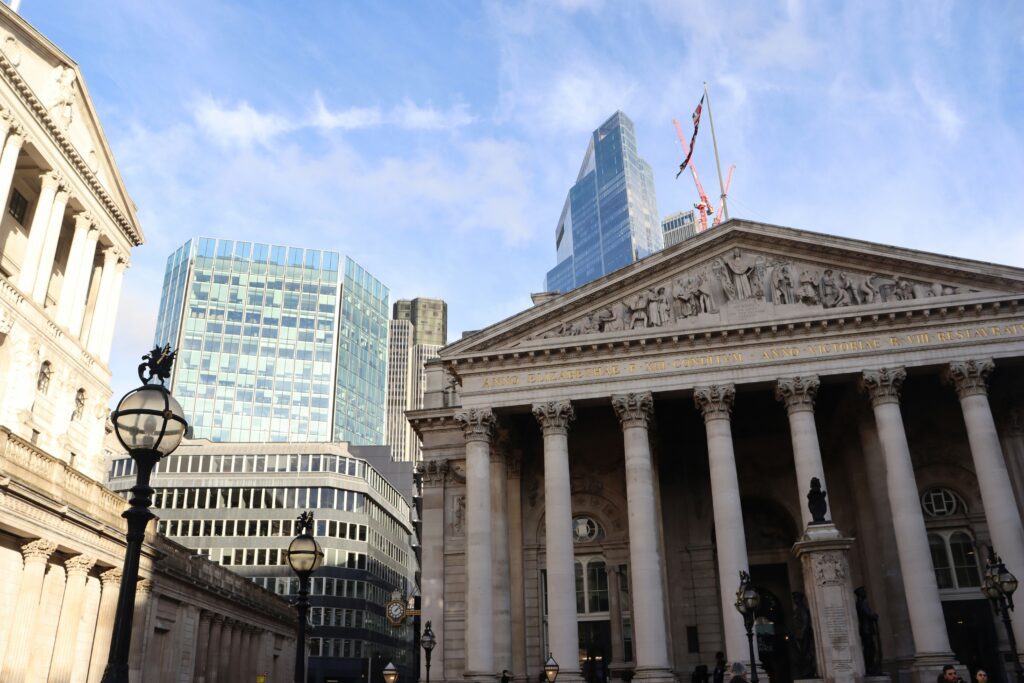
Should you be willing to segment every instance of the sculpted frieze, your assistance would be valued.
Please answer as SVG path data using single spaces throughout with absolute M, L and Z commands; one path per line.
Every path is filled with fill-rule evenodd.
M 745 249 L 735 248 L 727 254 L 626 295 L 578 318 L 562 322 L 531 337 L 541 339 L 628 331 L 641 329 L 685 327 L 702 317 L 751 309 L 769 311 L 779 307 L 787 307 L 779 313 L 811 308 L 826 309 L 860 306 L 955 295 L 979 290 L 942 282 L 930 282 L 910 278 L 898 273 L 857 272 L 850 269 L 756 253 Z

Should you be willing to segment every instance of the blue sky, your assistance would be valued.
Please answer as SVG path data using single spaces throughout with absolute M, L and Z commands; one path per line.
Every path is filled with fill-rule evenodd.
M 450 339 L 523 310 L 555 261 L 554 227 L 592 130 L 618 108 L 636 122 L 640 153 L 654 166 L 659 212 L 664 216 L 696 201 L 691 179 L 672 177 L 682 157 L 670 119 L 687 122 L 707 80 L 724 164 L 737 164 L 729 201 L 733 216 L 1024 267 L 1024 5 L 1019 2 L 686 2 L 571 0 L 514 3 L 430 2 L 174 2 L 23 0 L 21 13 L 80 64 L 148 240 L 132 254 L 114 347 L 115 396 L 135 383 L 133 367 L 151 342 L 165 258 L 184 240 L 196 234 L 335 249 L 349 255 L 391 288 L 392 299 L 434 295 L 449 301 Z M 704 125 L 693 155 L 709 195 L 717 194 L 711 139 Z

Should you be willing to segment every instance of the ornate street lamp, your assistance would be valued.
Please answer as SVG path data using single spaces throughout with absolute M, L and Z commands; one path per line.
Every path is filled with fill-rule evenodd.
M 153 491 L 150 485 L 151 473 L 158 462 L 177 448 L 188 427 L 183 410 L 164 385 L 169 376 L 176 353 L 166 346 L 156 347 L 143 357 L 137 371 L 143 385 L 123 396 L 111 417 L 116 436 L 135 463 L 137 475 L 136 484 L 131 490 L 130 508 L 121 514 L 127 521 L 127 545 L 107 665 L 102 679 L 103 683 L 128 683 L 128 665 L 141 551 L 147 525 L 155 516 L 150 510 Z M 159 380 L 159 384 L 150 384 L 154 380 Z
M 1001 558 L 994 553 L 994 549 L 990 548 L 987 563 L 982 591 L 991 601 L 994 608 L 1001 617 L 1006 629 L 1015 667 L 1016 676 L 1018 683 L 1024 683 L 1024 668 L 1021 664 L 1018 654 L 1017 646 L 1010 616 L 1010 612 L 1014 610 L 1014 606 L 1012 597 L 1018 585 L 1018 581 L 1014 575 L 1007 570 Z
M 431 655 L 433 650 L 436 645 L 436 638 L 431 627 L 431 620 L 426 621 L 425 627 L 420 639 L 421 645 L 425 652 L 426 662 L 425 660 L 426 670 L 426 683 L 430 682 L 430 675 Z
M 544 666 L 544 674 L 548 683 L 555 683 L 559 672 L 559 666 L 549 651 L 549 657 Z
M 306 683 L 306 643 L 307 614 L 309 606 L 309 580 L 312 573 L 319 569 L 323 562 L 324 554 L 320 545 L 313 536 L 313 512 L 307 511 L 299 515 L 298 520 L 299 535 L 292 540 L 287 550 L 287 562 L 299 579 L 299 593 L 295 603 L 298 613 L 298 632 L 295 667 L 294 683 Z
M 736 593 L 735 607 L 743 617 L 748 641 L 751 673 L 751 683 L 759 683 L 753 641 L 753 628 L 755 617 L 755 613 L 760 601 L 760 597 L 751 582 L 749 573 L 744 570 L 739 571 L 740 579 L 740 585 Z
M 396 683 L 399 676 L 399 672 L 391 661 L 383 669 L 382 673 L 385 683 Z

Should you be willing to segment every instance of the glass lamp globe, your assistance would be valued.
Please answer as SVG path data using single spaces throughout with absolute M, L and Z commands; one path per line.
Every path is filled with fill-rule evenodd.
M 389 662 L 383 670 L 382 674 L 384 679 L 386 683 L 396 683 L 399 675 L 398 671 L 392 662 Z
M 123 446 L 130 452 L 134 450 L 156 450 L 162 457 L 177 449 L 188 427 L 182 407 L 163 386 L 146 384 L 124 396 L 111 416 L 116 435 Z
M 432 651 L 436 644 L 436 638 L 432 630 L 430 621 L 428 621 L 421 637 L 421 646 L 428 652 Z
M 998 576 L 998 583 L 1001 590 L 1006 596 L 1011 596 L 1016 590 L 1018 585 L 1018 581 L 1015 576 L 1003 567 Z
M 297 573 L 309 573 L 315 571 L 322 565 L 324 554 L 320 545 L 315 538 L 307 534 L 301 534 L 292 540 L 288 547 L 287 556 L 288 562 L 293 571 Z
M 743 592 L 742 599 L 747 612 L 754 612 L 758 606 L 760 601 L 760 597 L 756 590 L 748 585 Z
M 554 683 L 559 673 L 559 666 L 550 653 L 549 652 L 549 657 L 544 666 L 544 674 L 548 683 Z
M 991 600 L 998 600 L 1000 596 L 1000 592 L 996 582 L 992 579 L 991 575 L 986 575 L 981 591 Z

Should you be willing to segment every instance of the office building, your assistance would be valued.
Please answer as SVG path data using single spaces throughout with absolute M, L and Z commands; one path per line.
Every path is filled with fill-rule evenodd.
M 547 291 L 567 292 L 661 249 L 663 244 L 662 231 L 659 224 L 653 172 L 650 166 L 638 153 L 634 125 L 620 110 L 593 132 L 575 184 L 569 190 L 555 233 L 558 264 L 547 274 L 545 285 Z
M 447 303 L 440 299 L 418 297 L 411 300 L 399 300 L 394 303 L 392 319 L 397 320 L 407 320 L 411 322 L 414 328 L 414 334 L 411 345 L 426 344 L 442 346 L 447 343 Z
M 180 351 L 172 379 L 172 390 L 190 419 L 195 437 L 219 441 L 344 441 L 365 445 L 383 444 L 384 430 L 388 289 L 353 261 L 334 252 L 222 239 L 199 238 L 187 241 L 168 258 L 155 337 L 158 344 L 168 343 Z
M 662 219 L 662 226 L 665 248 L 672 246 L 692 237 L 696 236 L 696 228 L 695 213 L 692 209 L 688 211 L 676 212 Z
M 412 404 L 412 384 L 410 380 L 412 369 L 412 348 L 410 344 L 413 334 L 413 325 L 408 319 L 398 320 L 394 319 L 389 321 L 388 361 L 387 372 L 386 443 L 391 449 L 392 457 L 396 460 L 404 461 L 409 459 L 407 454 L 409 446 L 414 440 L 415 436 L 405 416 L 405 412 Z
M 159 532 L 282 597 L 296 595 L 297 579 L 288 565 L 285 550 L 296 533 L 296 519 L 305 509 L 314 511 L 314 534 L 325 552 L 324 566 L 311 578 L 309 681 L 358 680 L 366 660 L 393 662 L 404 680 L 413 680 L 413 622 L 407 619 L 394 628 L 385 617 L 385 606 L 396 589 L 405 598 L 413 593 L 415 573 L 411 520 L 412 464 L 393 462 L 384 446 L 358 447 L 343 443 L 215 443 L 204 440 L 188 440 L 172 455 L 161 462 L 152 482 Z M 110 487 L 125 493 L 134 483 L 134 462 L 123 456 L 112 463 Z

